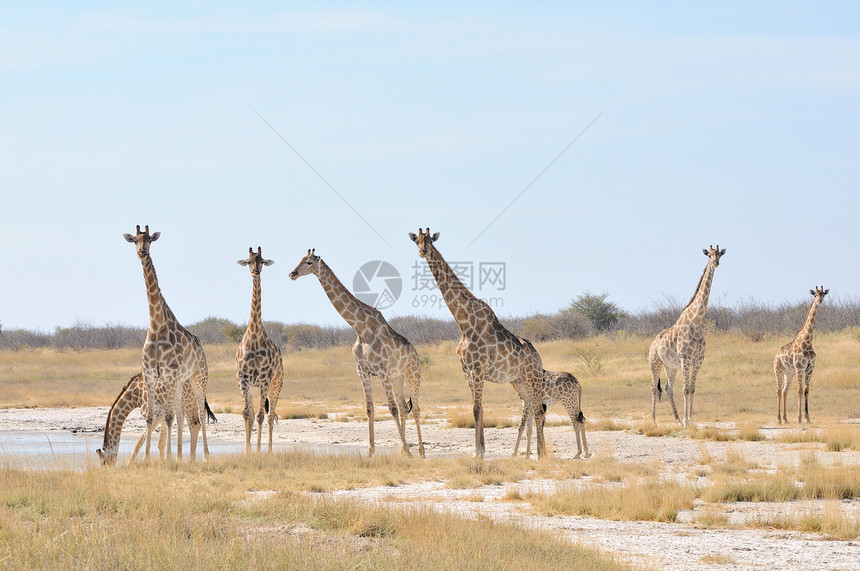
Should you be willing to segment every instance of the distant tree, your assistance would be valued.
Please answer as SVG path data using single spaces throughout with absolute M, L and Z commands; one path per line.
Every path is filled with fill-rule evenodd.
M 604 331 L 611 330 L 625 314 L 615 303 L 607 301 L 608 293 L 593 294 L 587 291 L 573 301 L 567 311 L 575 311 L 580 313 L 588 319 L 596 331 Z

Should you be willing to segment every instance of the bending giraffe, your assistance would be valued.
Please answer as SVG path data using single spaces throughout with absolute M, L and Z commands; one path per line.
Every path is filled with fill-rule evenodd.
M 689 427 L 692 423 L 693 399 L 697 374 L 705 356 L 705 342 L 703 324 L 714 273 L 726 250 L 712 247 L 702 250 L 709 259 L 693 296 L 673 326 L 660 332 L 650 346 L 648 358 L 652 375 L 652 420 L 656 422 L 656 401 L 663 396 L 659 377 L 661 368 L 665 367 L 667 376 L 666 389 L 676 421 L 680 422 L 674 399 L 673 391 L 676 374 L 680 369 L 683 378 L 684 404 L 684 426 Z
M 577 444 L 577 452 L 575 459 L 581 458 L 584 450 L 584 457 L 588 459 L 591 455 L 588 448 L 584 427 L 585 418 L 581 409 L 581 401 L 582 389 L 578 380 L 570 372 L 556 372 L 544 371 L 543 385 L 540 396 L 540 401 L 545 411 L 550 406 L 561 401 L 570 418 L 574 428 Z M 520 443 L 525 426 L 528 424 L 528 435 L 531 431 L 532 418 L 522 396 L 518 390 L 518 394 L 524 403 L 523 410 L 513 453 L 513 457 L 517 456 Z M 530 458 L 531 448 L 531 438 L 527 435 L 526 450 L 526 458 Z
M 529 341 L 515 336 L 502 325 L 489 305 L 475 296 L 465 287 L 434 245 L 440 236 L 438 232 L 432 235 L 428 227 L 423 233 L 420 228 L 418 234 L 410 233 L 410 238 L 418 247 L 418 255 L 425 259 L 437 283 L 441 293 L 461 332 L 461 337 L 456 349 L 464 375 L 472 393 L 475 424 L 476 457 L 483 457 L 485 452 L 482 397 L 484 382 L 503 383 L 512 383 L 519 394 L 524 397 L 530 415 L 534 415 L 537 434 L 538 457 L 542 457 L 546 452 L 543 433 L 545 416 L 545 410 L 540 404 L 540 394 L 543 384 L 543 368 L 540 356 Z
M 774 369 L 777 386 L 777 411 L 778 423 L 787 423 L 786 408 L 786 399 L 789 386 L 792 378 L 796 379 L 798 388 L 798 423 L 801 423 L 803 413 L 808 424 L 810 420 L 808 409 L 808 396 L 811 378 L 814 369 L 816 354 L 812 347 L 813 330 L 818 312 L 823 299 L 830 291 L 817 286 L 809 292 L 813 298 L 803 326 L 792 341 L 782 346 L 776 354 L 774 360 Z
M 264 418 L 268 417 L 268 452 L 272 452 L 273 426 L 278 418 L 275 411 L 283 382 L 283 369 L 281 352 L 275 343 L 270 340 L 262 324 L 261 309 L 261 275 L 262 267 L 272 265 L 274 261 L 263 258 L 260 246 L 256 253 L 249 247 L 249 258 L 236 261 L 239 265 L 248 266 L 252 277 L 252 299 L 250 316 L 247 328 L 239 345 L 236 357 L 237 367 L 237 381 L 243 397 L 243 416 L 245 424 L 246 452 L 251 452 L 251 436 L 254 418 L 250 393 L 251 387 L 258 387 L 260 391 L 259 409 L 256 416 L 258 429 L 257 440 L 257 453 L 261 450 L 262 431 Z
M 122 429 L 125 421 L 130 413 L 140 407 L 143 418 L 147 418 L 146 387 L 141 372 L 131 377 L 110 407 L 105 425 L 103 447 L 96 451 L 103 465 L 112 466 L 116 463 Z M 196 401 L 190 383 L 186 382 L 183 387 L 181 411 L 177 411 L 177 426 L 178 432 L 177 457 L 182 458 L 182 441 L 183 415 L 188 417 L 190 437 L 195 440 L 200 428 L 200 421 L 197 415 Z M 161 427 L 158 446 L 161 458 L 164 459 L 166 443 L 166 426 L 163 409 L 159 406 L 156 415 L 157 421 Z M 133 463 L 146 438 L 145 432 L 137 440 L 128 464 Z M 217 421 L 206 401 L 205 406 L 208 421 Z
M 369 435 L 369 457 L 375 452 L 374 423 L 374 411 L 370 376 L 377 376 L 381 382 L 387 398 L 389 409 L 398 427 L 402 454 L 411 455 L 405 436 L 406 415 L 411 412 L 415 422 L 420 456 L 424 459 L 425 453 L 421 432 L 418 399 L 420 387 L 420 361 L 417 352 L 411 343 L 388 324 L 380 311 L 358 300 L 338 279 L 326 263 L 313 250 L 309 250 L 289 276 L 293 280 L 312 274 L 316 276 L 335 309 L 355 331 L 357 336 L 353 349 L 357 370 L 365 393 Z M 404 385 L 410 394 L 408 400 L 404 394 Z
M 205 397 L 208 380 L 208 369 L 204 352 L 199 340 L 179 323 L 163 297 L 150 254 L 150 245 L 160 237 L 160 231 L 150 235 L 148 225 L 142 233 L 138 224 L 135 235 L 124 234 L 125 239 L 136 246 L 137 255 L 142 264 L 147 295 L 149 314 L 149 325 L 142 353 L 143 376 L 147 391 L 147 426 L 145 444 L 145 458 L 149 457 L 152 430 L 155 426 L 156 400 L 165 412 L 165 421 L 167 425 L 167 458 L 171 457 L 170 445 L 172 424 L 184 384 L 189 380 L 196 401 L 198 418 L 205 418 Z M 204 457 L 208 459 L 209 454 L 205 423 L 201 424 L 204 452 Z M 196 435 L 191 441 L 191 460 L 196 458 Z M 155 385 L 160 382 L 166 385 L 165 391 L 157 391 Z

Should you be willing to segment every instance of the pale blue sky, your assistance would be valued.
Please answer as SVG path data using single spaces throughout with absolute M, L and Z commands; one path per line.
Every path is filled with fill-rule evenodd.
M 314 247 L 348 286 L 359 265 L 378 258 L 392 262 L 404 276 L 404 294 L 385 315 L 423 314 L 448 318 L 446 309 L 414 308 L 411 274 L 417 251 L 406 235 L 421 226 L 441 232 L 438 248 L 449 260 L 506 262 L 508 282 L 500 315 L 554 312 L 585 291 L 609 291 L 610 299 L 632 312 L 668 297 L 687 301 L 706 262 L 700 249 L 716 243 L 728 250 L 715 278 L 712 300 L 796 301 L 817 283 L 844 299 L 860 294 L 856 249 L 860 144 L 860 5 L 850 2 L 545 3 L 538 5 L 434 3 L 432 7 L 282 2 L 240 8 L 208 1 L 177 8 L 172 4 L 91 4 L 84 8 L 48 3 L 11 3 L 0 8 L 0 177 L 3 199 L 0 215 L 0 320 L 3 326 L 50 329 L 78 321 L 147 324 L 141 264 L 121 235 L 144 223 L 163 234 L 151 251 L 166 300 L 186 324 L 213 315 L 244 322 L 250 305 L 250 275 L 234 262 L 258 244 L 277 263 L 263 272 L 263 318 L 287 322 L 342 323 L 313 277 L 291 282 L 287 276 L 307 248 Z M 468 244 L 580 131 L 605 109 L 598 121 L 470 248 Z M 257 115 L 262 115 L 385 239 L 370 230 Z

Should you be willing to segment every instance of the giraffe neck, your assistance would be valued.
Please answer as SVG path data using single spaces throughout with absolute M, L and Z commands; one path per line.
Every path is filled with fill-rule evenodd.
M 147 255 L 141 259 L 147 293 L 150 320 L 149 329 L 152 332 L 158 331 L 169 321 L 175 320 L 175 317 L 165 301 L 160 289 L 151 256 Z
M 316 275 L 333 306 L 343 318 L 356 332 L 359 336 L 363 336 L 367 331 L 366 319 L 368 310 L 376 311 L 368 305 L 357 299 L 340 281 L 321 258 L 318 263 L 318 268 Z
M 259 337 L 263 330 L 261 314 L 261 279 L 259 274 L 252 274 L 252 299 L 250 315 L 248 326 L 248 331 L 252 337 Z
M 129 381 L 120 393 L 109 410 L 105 427 L 103 449 L 106 454 L 115 454 L 118 449 L 122 428 L 127 417 L 134 409 L 142 406 L 144 398 L 143 391 L 140 385 L 143 375 L 137 374 Z
M 462 333 L 472 327 L 469 319 L 480 304 L 478 299 L 465 287 L 451 267 L 444 259 L 439 251 L 431 243 L 426 260 L 445 301 Z
M 691 300 L 682 312 L 678 322 L 689 323 L 692 327 L 697 328 L 702 325 L 707 308 L 709 295 L 714 274 L 715 266 L 709 261 L 704 271 L 697 288 Z
M 796 336 L 796 340 L 803 342 L 811 342 L 813 334 L 817 314 L 820 307 L 820 301 L 816 298 L 814 298 L 809 309 L 803 326 Z

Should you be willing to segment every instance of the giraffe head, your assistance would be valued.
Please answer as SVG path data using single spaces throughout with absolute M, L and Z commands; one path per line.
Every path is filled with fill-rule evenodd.
M 150 236 L 148 225 L 145 226 L 145 229 L 142 233 L 139 225 L 136 225 L 136 235 L 127 234 L 129 233 L 124 234 L 124 237 L 127 241 L 136 245 L 137 254 L 139 258 L 144 258 L 148 256 L 151 242 L 156 241 L 160 236 L 160 232 L 155 232 Z
M 309 249 L 307 255 L 302 258 L 297 266 L 290 274 L 291 280 L 296 280 L 298 277 L 316 273 L 319 267 L 320 256 L 315 255 L 315 249 Z
M 719 266 L 719 262 L 721 257 L 726 253 L 726 249 L 720 250 L 719 245 L 715 248 L 709 245 L 709 249 L 702 249 L 703 253 L 709 258 L 710 262 L 715 268 Z
M 410 239 L 417 244 L 419 257 L 426 258 L 429 252 L 429 248 L 433 242 L 437 241 L 440 235 L 438 231 L 431 236 L 429 227 L 424 232 L 419 228 L 418 234 L 410 233 L 409 234 Z
M 809 290 L 811 295 L 815 297 L 815 298 L 819 303 L 823 302 L 824 297 L 829 293 L 829 289 L 824 290 L 823 286 L 815 286 L 815 289 Z
M 118 447 L 114 447 L 111 449 L 106 448 L 104 451 L 101 449 L 97 449 L 96 451 L 100 459 L 101 464 L 104 466 L 112 466 L 116 464 L 117 459 Z
M 258 250 L 255 254 L 252 248 L 249 247 L 249 257 L 246 259 L 237 260 L 237 264 L 244 266 L 249 266 L 252 276 L 259 276 L 263 266 L 269 266 L 275 263 L 271 260 L 262 258 L 261 247 L 258 246 Z

